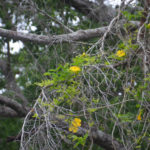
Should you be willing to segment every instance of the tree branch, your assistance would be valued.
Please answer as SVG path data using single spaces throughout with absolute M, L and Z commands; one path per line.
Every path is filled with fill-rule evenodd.
M 5 73 L 6 67 L 7 69 L 7 64 L 4 60 L 0 59 L 0 67 L 2 72 Z
M 20 104 L 14 100 L 4 96 L 0 95 L 0 104 L 1 104 L 5 105 L 11 108 L 17 112 L 19 116 L 25 116 L 27 112 L 25 108 Z
M 123 146 L 123 145 L 113 138 L 112 137 L 111 135 L 107 134 L 100 130 L 95 130 L 94 128 L 90 131 L 89 138 L 89 139 L 93 139 L 93 142 L 99 146 L 105 149 L 106 150 L 125 150 Z M 66 122 L 62 121 L 61 119 L 56 119 L 55 121 L 57 120 L 58 121 L 56 125 L 57 125 L 57 127 L 65 129 L 67 132 L 68 130 L 68 124 L 67 126 Z M 21 134 L 23 133 L 20 133 L 16 136 L 14 136 L 8 137 L 7 141 L 10 142 L 14 141 L 15 140 L 21 140 Z M 85 136 L 83 135 L 87 133 L 87 130 L 84 128 L 80 127 L 78 131 L 78 133 L 75 133 L 79 136 Z M 34 134 L 34 131 L 32 131 L 33 133 L 31 134 Z M 67 133 L 68 135 L 68 132 Z
M 115 15 L 116 14 L 116 10 L 114 9 L 110 6 L 106 6 L 103 2 L 103 0 L 100 2 L 94 2 L 87 0 L 60 0 L 60 1 L 69 5 L 73 7 L 79 12 L 83 14 L 89 18 L 91 20 L 93 20 L 102 24 L 110 22 Z
M 0 36 L 14 39 L 15 40 L 20 40 L 24 42 L 31 42 L 41 44 L 56 44 L 60 43 L 69 42 L 87 40 L 95 37 L 99 37 L 102 36 L 107 29 L 107 27 L 102 27 L 100 28 L 84 30 L 80 30 L 72 33 L 59 35 L 53 35 L 48 36 L 32 34 L 30 33 L 26 33 L 18 32 L 10 30 L 0 28 Z
M 125 150 L 122 144 L 119 142 L 114 138 L 112 138 L 112 135 L 110 135 L 104 132 L 93 127 L 90 131 L 89 134 L 89 138 L 93 140 L 93 142 L 106 150 Z M 64 129 L 68 130 L 68 124 L 67 126 L 66 122 L 62 121 L 61 119 L 55 118 L 55 122 L 56 120 L 59 121 L 55 124 L 60 128 L 63 128 L 63 130 L 65 126 L 66 128 Z M 78 132 L 77 135 L 79 136 L 83 136 L 87 133 L 87 129 L 80 127 Z
M 10 108 L 5 106 L 0 106 L 0 117 L 12 117 L 10 118 L 15 117 L 20 117 L 17 112 Z
M 101 147 L 105 148 L 107 150 L 125 150 L 122 145 L 123 144 L 120 144 L 117 140 L 113 139 L 111 135 L 105 133 L 100 130 L 96 130 L 94 131 L 95 130 L 91 131 L 91 136 L 95 144 L 99 145 Z
M 53 44 L 64 43 L 68 43 L 78 41 L 88 40 L 93 38 L 100 37 L 107 31 L 108 27 L 106 25 L 105 27 L 95 28 L 96 29 L 79 30 L 75 32 L 67 34 L 56 35 L 52 35 L 48 36 L 33 34 L 29 33 L 15 32 L 17 31 L 8 30 L 0 28 L 0 36 L 14 39 L 15 40 L 20 40 L 24 42 L 31 42 L 39 44 Z M 133 25 L 138 26 L 139 24 L 139 22 L 134 21 L 130 21 L 130 23 L 135 24 Z M 121 24 L 120 27 L 122 27 Z

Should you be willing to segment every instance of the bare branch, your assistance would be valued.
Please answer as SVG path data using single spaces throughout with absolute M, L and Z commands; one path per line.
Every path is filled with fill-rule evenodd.
M 117 141 L 118 140 L 113 139 L 111 135 L 107 134 L 100 130 L 98 130 L 92 129 L 90 132 L 89 139 L 90 137 L 92 138 L 94 143 L 103 148 L 106 150 L 125 150 L 122 145 L 122 144 Z M 68 129 L 68 125 L 63 121 L 59 119 L 55 119 L 59 122 L 57 122 L 58 124 L 56 125 L 60 128 L 64 127 L 63 128 L 63 130 L 65 125 L 67 131 Z M 23 133 L 19 133 L 17 136 L 13 136 L 9 137 L 7 141 L 10 142 L 14 141 L 15 140 L 21 140 L 21 134 Z M 86 132 L 87 134 L 87 130 L 84 128 L 80 128 L 78 133 L 76 134 L 79 136 L 83 136 Z M 31 134 L 35 134 L 34 132 L 36 131 L 32 131 L 33 133 Z
M 47 13 L 45 11 L 41 10 L 37 7 L 36 6 L 37 11 L 38 11 L 43 15 L 44 15 L 55 22 L 62 27 L 67 31 L 70 33 L 74 32 L 72 31 L 74 30 L 72 30 L 68 27 L 66 26 L 58 20 L 55 18 L 51 16 Z
M 95 28 L 96 29 L 79 30 L 75 32 L 67 34 L 56 35 L 52 35 L 48 36 L 33 34 L 29 33 L 15 32 L 17 31 L 8 30 L 0 28 L 0 36 L 14 39 L 15 40 L 20 40 L 24 42 L 31 42 L 41 44 L 53 44 L 64 43 L 68 43 L 77 41 L 81 41 L 91 39 L 96 37 L 100 37 L 106 32 L 108 27 L 106 25 L 105 27 Z M 137 26 L 139 25 L 139 23 L 134 21 L 132 21 L 130 22 Z
M 99 37 L 102 36 L 105 31 L 106 31 L 107 27 L 102 27 L 100 28 L 84 30 L 79 30 L 79 31 L 67 34 L 58 35 L 48 36 L 39 35 L 27 33 L 18 32 L 10 30 L 8 30 L 0 28 L 0 36 L 14 39 L 15 40 L 20 40 L 24 42 L 31 42 L 41 44 L 56 44 L 60 43 L 67 42 L 77 41 L 90 39 L 95 37 Z
M 113 136 L 111 135 L 110 135 L 104 132 L 93 127 L 90 132 L 89 137 L 89 138 L 93 139 L 93 142 L 103 148 L 107 150 L 125 150 L 122 144 L 115 139 L 111 137 Z M 57 120 L 58 122 L 56 123 L 58 123 L 57 125 L 60 129 L 62 126 L 64 130 L 64 126 L 66 126 L 66 130 L 68 130 L 68 126 L 65 122 L 60 119 L 56 118 L 55 121 Z M 87 130 L 84 128 L 80 128 L 77 134 L 77 135 L 82 136 L 87 133 Z

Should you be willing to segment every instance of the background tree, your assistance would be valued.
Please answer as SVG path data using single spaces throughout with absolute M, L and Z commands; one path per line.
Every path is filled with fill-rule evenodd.
M 1 10 L 0 14 L 1 22 L 0 34 L 1 38 L 0 43 L 1 48 L 0 59 L 0 86 L 1 90 L 0 101 L 0 115 L 2 122 L 0 125 L 1 130 L 0 135 L 1 149 L 28 149 L 94 149 L 118 150 L 131 149 L 149 149 L 149 129 L 150 125 L 149 120 L 149 83 L 150 79 L 149 72 L 149 34 L 150 30 L 149 17 L 149 12 L 150 0 L 136 1 L 135 6 L 131 5 L 132 0 L 128 1 L 123 0 L 118 9 L 114 9 L 110 6 L 106 5 L 103 0 L 87 1 L 89 0 L 45 0 L 41 1 L 33 0 L 7 0 L 0 3 Z M 23 47 L 16 53 L 12 52 L 11 43 L 19 40 L 24 43 Z M 24 28 L 29 33 L 21 32 Z M 20 141 L 13 143 L 11 141 Z

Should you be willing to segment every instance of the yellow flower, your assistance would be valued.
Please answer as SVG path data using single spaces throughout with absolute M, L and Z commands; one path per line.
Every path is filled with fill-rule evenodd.
M 83 57 L 86 56 L 86 55 L 85 51 L 82 55 Z
M 78 131 L 78 127 L 70 126 L 69 129 L 70 132 L 76 133 Z
M 82 126 L 81 125 L 81 119 L 77 118 L 76 118 L 71 122 L 70 128 L 69 126 L 69 131 L 75 133 L 78 131 L 78 127 Z
M 137 120 L 139 120 L 139 122 L 142 118 L 141 117 L 142 112 L 139 112 L 138 117 L 137 115 Z
M 79 118 L 75 118 L 72 122 L 72 125 L 75 127 L 77 127 L 81 126 L 81 120 Z
M 74 121 L 80 123 L 81 123 L 81 119 L 77 118 L 75 118 Z
M 126 55 L 126 53 L 122 50 L 118 50 L 116 54 L 118 57 L 122 57 Z
M 76 66 L 72 66 L 71 68 L 70 66 L 70 71 L 75 72 L 73 73 L 77 73 L 81 71 L 80 67 Z

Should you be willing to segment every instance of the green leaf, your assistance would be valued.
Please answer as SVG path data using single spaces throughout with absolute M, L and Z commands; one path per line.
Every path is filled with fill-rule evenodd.
M 39 118 L 37 113 L 33 113 L 35 114 L 31 117 L 35 118 Z
M 54 80 L 44 80 L 40 83 L 34 83 L 37 85 L 41 87 L 46 87 L 54 84 L 55 83 Z

